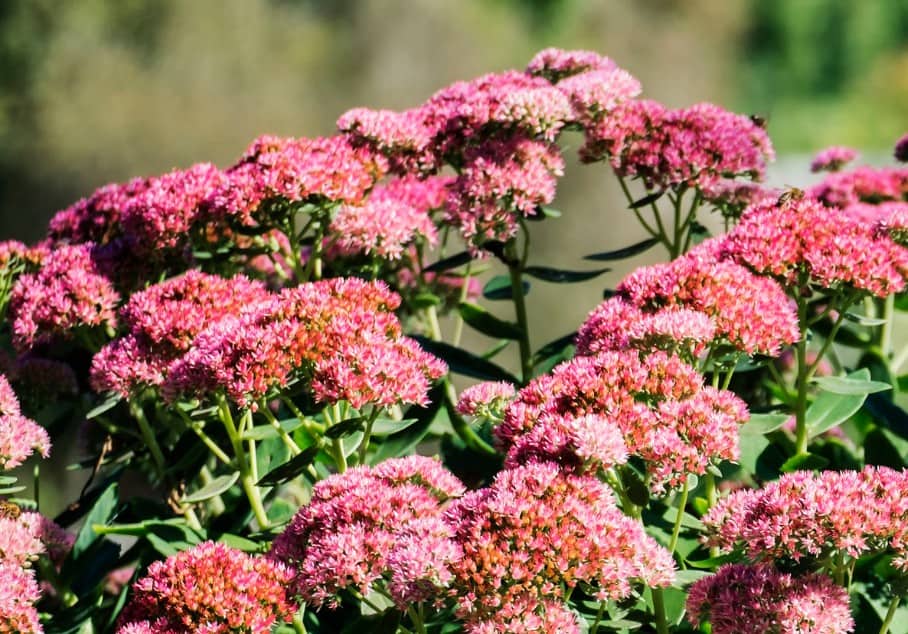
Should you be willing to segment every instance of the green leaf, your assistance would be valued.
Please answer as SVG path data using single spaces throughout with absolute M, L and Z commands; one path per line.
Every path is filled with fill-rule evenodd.
M 325 432 L 325 436 L 331 439 L 337 439 L 354 433 L 363 429 L 365 425 L 365 418 L 360 416 L 343 420 L 334 425 L 330 426 Z
M 834 376 L 816 377 L 813 382 L 826 392 L 845 395 L 865 395 L 892 389 L 891 385 L 887 383 L 879 381 L 868 380 L 860 378 L 850 378 L 866 370 L 866 374 L 869 378 L 869 370 L 862 369 L 846 377 Z
M 464 302 L 458 306 L 459 314 L 466 323 L 479 332 L 493 338 L 517 340 L 522 338 L 523 332 L 516 324 L 499 319 L 480 306 L 472 303 Z
M 877 428 L 868 433 L 865 437 L 863 442 L 865 463 L 869 465 L 877 465 L 886 466 L 898 470 L 902 469 L 906 466 L 901 453 L 895 446 L 893 442 L 887 435 L 885 430 Z
M 372 431 L 372 437 L 379 437 L 386 436 L 400 432 L 417 422 L 417 418 L 409 418 L 401 420 L 397 420 L 389 418 L 378 418 L 373 422 Z
M 650 238 L 634 244 L 620 249 L 592 254 L 584 256 L 584 259 L 594 261 L 614 261 L 632 257 L 642 253 L 648 250 L 661 242 L 656 238 Z
M 882 396 L 877 394 L 869 395 L 864 405 L 864 410 L 870 414 L 877 423 L 884 427 L 903 439 L 908 439 L 908 413 L 902 407 Z
M 273 425 L 260 425 L 251 428 L 242 435 L 243 440 L 254 440 L 259 441 L 273 438 L 278 436 L 278 431 Z M 281 429 L 287 433 L 291 433 L 303 425 L 303 422 L 296 418 L 291 418 L 279 421 Z
M 675 572 L 675 581 L 672 585 L 673 587 L 680 588 L 694 583 L 700 579 L 711 574 L 711 573 L 705 570 L 694 570 L 688 569 L 686 570 L 679 570 Z
M 557 209 L 546 206 L 539 206 L 538 208 L 544 216 L 552 218 L 559 218 L 563 215 L 561 211 Z
M 837 332 L 835 336 L 835 342 L 848 347 L 865 348 L 872 342 L 872 337 L 867 331 L 858 331 L 843 325 Z M 824 337 L 828 337 L 831 333 L 832 324 L 829 319 L 824 319 L 811 326 L 811 329 Z
M 753 413 L 745 424 L 739 427 L 740 434 L 757 435 L 762 435 L 778 429 L 783 426 L 790 416 L 786 414 L 777 414 Z
M 780 468 L 780 472 L 787 473 L 800 470 L 819 470 L 824 468 L 829 464 L 829 460 L 817 454 L 806 453 L 793 456 L 784 462 Z
M 442 302 L 441 298 L 434 294 L 429 292 L 423 292 L 417 294 L 410 299 L 410 303 L 416 308 L 427 308 L 440 305 Z
M 539 363 L 553 356 L 562 354 L 565 348 L 573 344 L 575 338 L 578 332 L 574 331 L 550 342 L 539 348 L 533 355 L 534 363 Z
M 431 389 L 428 396 L 429 402 L 427 407 L 412 406 L 407 410 L 407 414 L 414 422 L 405 428 L 385 438 L 377 448 L 371 459 L 371 464 L 376 464 L 381 461 L 390 458 L 408 455 L 427 434 L 436 416 L 439 412 L 444 398 L 443 386 L 439 384 Z
M 879 326 L 887 323 L 887 319 L 875 318 L 853 313 L 845 313 L 843 317 L 847 320 L 860 325 L 870 327 Z
M 235 473 L 222 475 L 215 478 L 198 490 L 193 493 L 182 498 L 181 502 L 185 504 L 195 504 L 215 497 L 229 490 L 239 478 L 239 472 L 233 472 Z
M 422 272 L 427 272 L 436 273 L 458 267 L 468 263 L 474 259 L 472 254 L 468 251 L 463 251 L 438 261 L 424 268 Z
M 519 380 L 501 367 L 487 360 L 481 358 L 467 351 L 443 342 L 438 342 L 416 334 L 413 339 L 417 340 L 421 347 L 430 353 L 442 359 L 448 364 L 450 371 L 456 373 L 482 380 L 497 381 L 506 381 L 516 385 L 520 384 Z
M 830 392 L 821 392 L 808 409 L 806 413 L 806 423 L 809 437 L 813 438 L 846 421 L 859 410 L 867 398 L 866 394 L 849 395 L 845 394 L 837 394 Z
M 97 525 L 107 525 L 115 516 L 118 503 L 118 486 L 116 481 L 107 487 L 97 500 L 89 512 L 77 536 L 68 558 L 75 562 L 99 537 L 92 526 Z
M 122 399 L 121 395 L 117 394 L 111 394 L 103 401 L 91 409 L 85 416 L 88 421 L 108 411 L 117 405 Z
M 605 268 L 586 271 L 575 271 L 558 269 L 550 267 L 534 266 L 530 266 L 523 269 L 523 273 L 530 276 L 544 281 L 556 283 L 572 283 L 581 282 L 592 279 L 611 270 L 610 268 Z
M 483 296 L 487 299 L 492 301 L 507 300 L 513 299 L 513 290 L 510 277 L 506 275 L 499 275 L 491 278 L 483 287 Z M 526 296 L 529 292 L 530 288 L 530 284 L 527 280 L 522 280 L 523 295 Z
M 261 544 L 241 536 L 229 533 L 224 533 L 216 540 L 218 541 L 243 552 L 254 553 L 262 552 L 263 549 Z
M 666 190 L 663 190 L 651 193 L 631 203 L 628 207 L 630 209 L 638 209 L 649 205 L 655 202 L 665 194 Z
M 317 445 L 313 445 L 302 450 L 302 452 L 285 463 L 273 469 L 266 474 L 257 482 L 257 486 L 273 486 L 291 480 L 301 474 L 314 461 L 320 450 Z

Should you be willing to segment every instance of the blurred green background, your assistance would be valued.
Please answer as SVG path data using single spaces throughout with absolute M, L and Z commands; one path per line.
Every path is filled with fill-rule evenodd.
M 51 214 L 102 184 L 206 161 L 228 166 L 259 133 L 311 136 L 331 133 L 338 114 L 354 106 L 403 108 L 415 105 L 448 83 L 493 71 L 522 67 L 542 47 L 589 48 L 610 56 L 642 81 L 646 95 L 677 107 L 704 100 L 765 117 L 781 158 L 774 178 L 781 183 L 802 184 L 810 154 L 830 144 L 849 144 L 884 162 L 896 138 L 908 128 L 908 0 L 272 0 L 0 0 L 0 238 L 39 239 Z M 570 164 L 556 203 L 564 218 L 534 226 L 537 260 L 578 269 L 580 254 L 624 246 L 643 236 L 629 218 L 605 167 Z M 572 290 L 571 301 L 564 301 L 564 286 L 534 290 L 534 338 L 540 342 L 573 329 L 625 270 L 646 260 L 637 259 L 611 274 Z M 566 137 L 568 146 L 579 147 L 579 138 Z

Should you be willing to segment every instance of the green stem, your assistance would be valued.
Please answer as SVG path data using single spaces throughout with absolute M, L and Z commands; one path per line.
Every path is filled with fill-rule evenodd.
M 600 601 L 598 607 L 596 618 L 592 626 L 590 627 L 589 634 L 597 634 L 603 615 L 605 606 L 605 601 Z
M 380 409 L 374 408 L 370 415 L 367 418 L 363 437 L 358 452 L 358 464 L 362 465 L 366 463 L 366 457 L 374 423 L 378 416 Z
M 656 230 L 648 224 L 637 208 L 631 207 L 637 219 L 646 231 L 653 237 L 663 241 L 664 236 L 660 235 Z M 629 205 L 633 205 L 635 202 L 624 178 L 616 173 L 616 176 L 627 201 Z
M 878 633 L 881 634 L 887 634 L 888 631 L 895 617 L 895 614 L 900 602 L 901 596 L 895 596 L 891 602 L 885 618 Z
M 471 263 L 467 263 L 459 295 L 458 302 L 462 303 L 467 300 L 469 287 L 471 277 Z M 453 346 L 459 346 L 463 331 L 464 321 L 459 312 L 455 318 L 454 333 L 451 342 Z
M 884 301 L 883 313 L 882 318 L 886 320 L 881 326 L 879 336 L 879 345 L 884 359 L 890 359 L 892 354 L 892 336 L 894 324 L 894 304 L 895 298 L 894 294 L 890 294 Z
M 304 604 L 297 612 L 293 617 L 292 622 L 293 629 L 296 634 L 307 634 L 307 632 L 303 621 L 303 617 L 305 606 Z
M 407 612 L 415 628 L 416 634 L 426 634 L 426 629 L 421 618 L 416 610 L 411 606 L 407 607 Z
M 797 371 L 796 386 L 795 414 L 796 420 L 796 455 L 807 454 L 808 432 L 806 424 L 806 417 L 808 381 L 807 344 L 807 311 L 808 307 L 805 299 L 799 296 L 797 300 L 798 316 L 798 322 L 800 326 L 800 336 L 795 348 L 796 352 Z
M 677 509 L 677 515 L 673 529 L 672 535 L 669 544 L 668 549 L 670 553 L 674 554 L 678 542 L 684 513 L 687 504 L 689 489 L 687 481 L 683 485 Z
M 259 410 L 265 417 L 268 422 L 277 432 L 282 441 L 289 450 L 293 456 L 299 455 L 302 451 L 297 444 L 282 426 L 268 407 L 266 403 L 260 403 Z
M 669 634 L 668 626 L 664 602 L 663 592 L 661 588 L 651 588 L 651 593 L 654 611 L 655 623 L 658 634 Z
M 260 529 L 266 530 L 271 526 L 265 511 L 260 492 L 253 477 L 248 458 L 244 449 L 241 435 L 236 426 L 227 400 L 221 395 L 218 400 L 218 412 L 229 438 L 235 454 L 237 466 L 240 473 L 240 482 Z
M 130 400 L 129 405 L 130 413 L 137 422 L 143 439 L 148 447 L 156 467 L 159 476 L 163 481 L 166 469 L 164 456 L 142 406 L 140 403 L 134 400 Z
M 200 423 L 193 421 L 181 408 L 175 408 L 184 421 L 185 425 L 195 433 L 217 459 L 221 460 L 225 465 L 233 467 L 233 462 L 230 458 L 203 430 Z

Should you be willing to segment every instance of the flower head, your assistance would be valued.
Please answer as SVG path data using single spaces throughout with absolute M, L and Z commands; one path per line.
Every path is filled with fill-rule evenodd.
M 687 602 L 688 620 L 695 626 L 709 621 L 715 634 L 764 634 L 768 632 L 782 632 L 794 634 L 845 634 L 854 630 L 854 622 L 850 612 L 847 592 L 823 574 L 809 574 L 797 577 L 777 571 L 769 565 L 728 564 L 719 568 L 715 574 L 699 580 L 691 587 Z
M 236 632 L 251 634 L 267 634 L 275 623 L 289 622 L 295 609 L 291 604 L 285 587 L 292 575 L 287 567 L 264 557 L 249 555 L 220 543 L 204 542 L 191 549 L 152 564 L 145 575 L 133 585 L 131 601 L 124 609 L 119 621 L 118 632 L 149 631 L 157 634 L 168 630 L 225 634 Z M 143 622 L 151 628 L 145 631 Z
M 565 50 L 552 47 L 544 49 L 536 54 L 527 65 L 526 72 L 531 75 L 544 77 L 552 83 L 556 83 L 568 77 L 588 71 L 607 71 L 615 69 L 616 65 L 612 60 L 593 51 L 579 50 Z
M 116 325 L 114 310 L 120 298 L 109 280 L 102 275 L 93 259 L 90 244 L 75 246 L 64 246 L 47 255 L 39 272 L 22 275 L 17 281 L 11 293 L 9 306 L 14 345 L 21 351 L 26 351 L 38 345 L 49 343 L 55 339 L 72 337 L 74 329 Z
M 858 156 L 857 151 L 852 148 L 843 146 L 833 146 L 820 151 L 813 159 L 810 166 L 811 171 L 815 173 L 823 171 L 834 172 L 840 171 L 843 166 L 855 160 Z
M 516 390 L 512 384 L 505 382 L 493 382 L 489 381 L 476 384 L 465 389 L 461 393 L 456 408 L 459 414 L 471 416 L 486 416 L 491 414 L 498 418 L 505 405 L 516 395 Z
M 0 469 L 8 470 L 20 466 L 35 450 L 45 458 L 49 455 L 51 445 L 49 436 L 46 430 L 34 421 L 23 416 L 20 411 L 19 401 L 5 376 L 0 375 Z
M 7 632 L 17 634 L 41 634 L 43 629 L 39 621 L 38 613 L 34 605 L 40 598 L 40 590 L 32 570 L 23 568 L 15 563 L 8 561 L 0 561 L 0 632 Z
M 387 460 L 374 468 L 362 466 L 331 476 L 315 485 L 309 504 L 301 508 L 282 534 L 274 541 L 270 557 L 288 564 L 295 571 L 291 588 L 305 600 L 317 606 L 338 604 L 338 591 L 351 586 L 364 594 L 384 573 L 389 571 L 395 599 L 401 602 L 433 594 L 429 587 L 437 585 L 434 595 L 451 579 L 446 567 L 460 555 L 456 545 L 451 542 L 448 529 L 431 519 L 441 517 L 442 503 L 463 493 L 463 485 L 435 460 L 418 456 Z M 404 542 L 418 549 L 403 548 Z
M 131 199 L 140 194 L 149 186 L 149 180 L 142 178 L 137 178 L 122 184 L 109 184 L 98 189 L 88 197 L 80 200 L 69 207 L 57 213 L 50 221 L 48 234 L 50 239 L 56 243 L 70 244 L 74 245 L 89 242 L 100 244 L 106 244 L 123 233 L 120 224 L 122 213 Z
M 554 463 L 532 463 L 525 466 L 501 471 L 489 487 L 472 492 L 453 503 L 446 513 L 447 520 L 455 528 L 456 540 L 463 549 L 463 558 L 454 564 L 453 591 L 457 598 L 459 615 L 469 623 L 508 616 L 499 612 L 515 600 L 523 602 L 527 610 L 534 610 L 542 604 L 563 598 L 565 592 L 581 583 L 592 585 L 599 599 L 617 599 L 628 596 L 635 580 L 653 586 L 669 585 L 674 575 L 674 565 L 669 553 L 644 533 L 642 526 L 618 510 L 610 489 L 594 478 L 567 474 Z

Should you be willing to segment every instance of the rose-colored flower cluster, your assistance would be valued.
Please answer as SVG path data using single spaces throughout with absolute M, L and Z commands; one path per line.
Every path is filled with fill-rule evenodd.
M 102 275 L 92 255 L 90 243 L 77 246 L 65 246 L 52 251 L 44 260 L 38 272 L 20 275 L 10 295 L 9 317 L 12 324 L 13 342 L 18 350 L 23 351 L 61 339 L 72 338 L 77 328 L 93 328 L 116 325 L 115 310 L 120 298 L 110 281 Z
M 797 634 L 845 634 L 854 630 L 854 622 L 850 612 L 847 592 L 824 574 L 811 574 L 795 576 L 775 570 L 770 564 L 753 565 L 731 564 L 720 567 L 715 574 L 697 581 L 690 589 L 687 601 L 688 620 L 695 626 L 709 622 L 713 634 L 763 634 L 770 632 Z
M 342 205 L 330 225 L 329 233 L 342 255 L 373 254 L 385 259 L 400 259 L 407 245 L 418 239 L 433 247 L 437 242 L 437 230 L 429 211 L 440 208 L 444 203 L 447 187 L 451 180 L 447 177 L 429 177 L 420 180 L 412 176 L 393 180 L 375 187 L 364 204 L 360 206 Z
M 610 489 L 593 477 L 571 475 L 553 463 L 535 463 L 499 472 L 491 486 L 474 491 L 455 501 L 445 514 L 463 551 L 463 557 L 454 563 L 452 589 L 456 596 L 458 615 L 469 624 L 476 623 L 477 631 L 507 631 L 505 624 L 525 618 L 542 623 L 554 618 L 563 623 L 565 617 L 563 608 L 546 618 L 547 607 L 564 599 L 566 593 L 581 583 L 590 585 L 600 600 L 628 597 L 635 582 L 655 587 L 670 585 L 674 576 L 674 563 L 669 553 L 644 533 L 642 525 L 620 512 Z
M 35 451 L 45 457 L 49 455 L 51 445 L 49 437 L 45 429 L 32 420 L 22 415 L 17 397 L 5 376 L 0 375 L 0 469 L 8 470 L 20 465 Z
M 823 181 L 807 190 L 808 195 L 819 200 L 826 205 L 845 208 L 858 203 L 878 204 L 887 201 L 904 201 L 908 195 L 908 167 L 895 168 L 891 167 L 879 168 L 862 166 L 851 170 L 829 174 Z
M 107 244 L 122 235 L 121 218 L 123 211 L 131 199 L 145 191 L 149 185 L 149 180 L 144 178 L 136 178 L 122 184 L 109 184 L 98 189 L 89 196 L 60 211 L 50 220 L 48 236 L 55 244 L 80 244 L 90 242 L 101 245 Z
M 328 204 L 337 203 L 358 204 L 386 168 L 369 152 L 354 148 L 343 136 L 311 139 L 264 136 L 254 140 L 239 161 L 225 171 L 226 181 L 212 192 L 205 203 L 204 219 L 247 227 L 256 227 L 274 220 L 268 217 L 267 203 L 303 203 Z
M 608 160 L 619 176 L 640 178 L 648 188 L 710 188 L 723 179 L 737 177 L 762 179 L 767 161 L 775 156 L 767 133 L 747 116 L 734 114 L 712 104 L 703 103 L 673 111 L 656 102 L 647 100 L 629 100 L 618 104 L 610 114 L 585 129 L 586 140 L 581 152 L 581 158 L 588 162 Z
M 856 558 L 874 552 L 895 552 L 894 567 L 908 572 L 908 472 L 869 466 L 860 471 L 825 471 L 818 473 L 800 471 L 787 474 L 757 490 L 737 491 L 719 502 L 703 519 L 707 532 L 706 543 L 728 551 L 741 546 L 752 559 L 814 561 L 840 553 Z
M 827 207 L 811 197 L 789 196 L 772 203 L 753 206 L 746 211 L 739 225 L 724 237 L 722 247 L 726 255 L 749 267 L 758 274 L 776 277 L 788 285 L 798 288 L 808 283 L 829 289 L 852 288 L 882 297 L 903 290 L 908 273 L 908 250 L 876 230 L 876 223 L 867 222 L 838 207 Z
M 657 493 L 683 485 L 689 473 L 703 474 L 711 463 L 738 458 L 738 428 L 749 416 L 745 404 L 731 393 L 702 386 L 702 376 L 679 358 L 662 352 L 655 352 L 641 359 L 637 351 L 605 351 L 593 356 L 579 357 L 556 366 L 551 373 L 536 378 L 523 388 L 506 410 L 503 422 L 494 429 L 496 439 L 506 451 L 509 464 L 519 463 L 522 456 L 550 456 L 576 468 L 586 465 L 583 447 L 609 448 L 604 453 L 613 464 L 621 453 L 613 434 L 601 428 L 612 427 L 621 432 L 627 453 L 644 459 L 652 490 Z M 580 424 L 569 421 L 586 415 L 596 415 Z M 552 432 L 533 432 L 538 425 Z M 575 460 L 567 460 L 572 451 L 576 453 Z M 564 444 L 554 442 L 563 438 Z
M 482 382 L 471 386 L 463 390 L 460 394 L 456 408 L 458 413 L 469 416 L 480 416 L 500 418 L 505 405 L 517 394 L 515 388 L 511 383 L 503 382 Z
M 399 321 L 393 312 L 401 299 L 381 282 L 366 282 L 353 278 L 336 278 L 287 289 L 249 307 L 237 316 L 228 316 L 212 324 L 197 336 L 191 348 L 168 368 L 163 390 L 168 400 L 184 396 L 204 398 L 220 392 L 239 405 L 252 407 L 271 390 L 285 386 L 295 375 L 310 379 L 314 396 L 318 402 L 346 401 L 358 408 L 367 403 L 382 406 L 404 403 L 424 403 L 430 382 L 445 373 L 446 365 L 422 350 L 415 341 L 402 335 Z
M 180 356 L 189 350 L 198 334 L 220 319 L 239 314 L 255 303 L 263 301 L 270 295 L 263 285 L 239 275 L 229 279 L 192 270 L 180 276 L 165 281 L 133 294 L 120 311 L 120 321 L 127 329 L 126 334 L 108 344 L 94 357 L 91 372 L 92 387 L 98 392 L 116 392 L 127 398 L 132 392 L 145 386 L 160 386 L 164 381 L 170 365 Z
M 118 634 L 134 632 L 153 634 L 168 634 L 179 632 L 195 632 L 209 634 L 267 634 L 275 623 L 289 622 L 295 610 L 287 593 L 287 585 L 293 575 L 288 567 L 265 557 L 250 555 L 216 542 L 203 542 L 193 548 L 152 564 L 145 575 L 132 586 L 132 597 L 119 618 Z
M 24 568 L 14 563 L 6 561 L 0 561 L 0 632 L 15 634 L 41 634 L 43 629 L 39 621 L 38 613 L 34 605 L 40 599 L 40 590 L 32 569 Z
M 470 634 L 498 634 L 502 632 L 513 632 L 547 634 L 555 632 L 559 634 L 580 634 L 581 630 L 577 615 L 563 603 L 556 600 L 541 600 L 523 597 L 513 599 L 511 603 L 494 615 L 488 618 L 472 620 L 466 623 L 464 631 Z
M 810 166 L 811 171 L 815 173 L 824 171 L 833 172 L 838 172 L 847 164 L 855 160 L 858 156 L 858 152 L 852 148 L 844 146 L 833 146 L 820 151 L 813 159 Z
M 451 565 L 462 556 L 450 528 L 441 521 L 444 502 L 463 494 L 464 486 L 435 460 L 418 456 L 387 460 L 374 467 L 355 467 L 342 474 L 333 475 L 315 485 L 310 503 L 301 508 L 282 534 L 273 543 L 270 557 L 288 564 L 295 573 L 290 585 L 294 593 L 316 606 L 339 604 L 338 593 L 346 587 L 367 595 L 371 586 L 384 577 L 389 579 L 387 587 L 395 601 L 403 605 L 436 597 L 452 580 Z
M 578 331 L 578 354 L 590 354 L 607 349 L 650 346 L 662 348 L 687 350 L 695 355 L 701 353 L 705 345 L 728 345 L 747 354 L 777 355 L 784 346 L 796 342 L 800 337 L 796 312 L 781 286 L 773 280 L 753 274 L 745 267 L 730 261 L 721 261 L 712 254 L 722 243 L 711 241 L 672 262 L 640 268 L 627 276 L 617 287 L 619 297 L 607 300 L 593 311 Z M 752 319 L 753 315 L 761 315 L 759 320 Z

